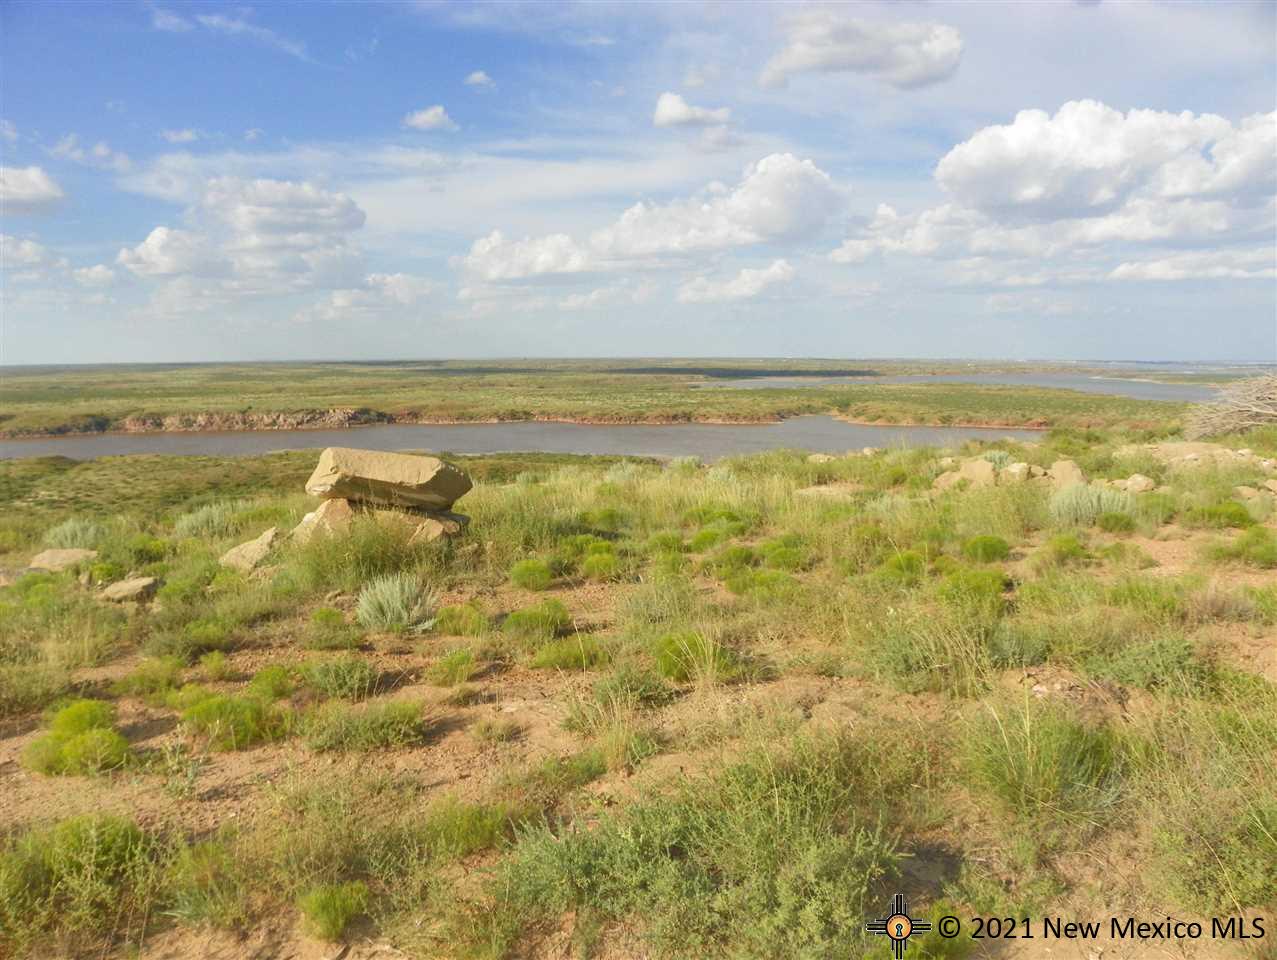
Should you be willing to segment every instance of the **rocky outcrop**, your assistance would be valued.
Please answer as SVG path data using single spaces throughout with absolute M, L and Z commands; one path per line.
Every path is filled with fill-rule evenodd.
M 48 572 L 60 572 L 71 568 L 82 563 L 90 562 L 97 558 L 98 554 L 96 550 L 75 548 L 47 549 L 33 557 L 27 567 L 32 570 Z
M 255 569 L 269 554 L 277 536 L 277 527 L 271 527 L 256 538 L 231 549 L 221 556 L 219 562 L 222 566 L 248 573 Z
M 1058 490 L 1079 484 L 1084 484 L 1088 481 L 1084 472 L 1073 460 L 1065 459 L 1055 461 L 1047 472 L 1054 489 Z
M 417 508 L 444 512 L 473 487 L 470 478 L 461 470 L 436 458 L 336 447 L 324 449 L 316 468 L 306 485 L 307 493 L 327 499 L 343 499 L 388 506 Z
M 831 455 L 824 453 L 811 453 L 806 459 L 808 463 L 819 464 L 834 462 L 837 458 Z
M 176 432 L 331 428 L 393 422 L 395 418 L 385 412 L 351 408 L 333 408 L 283 412 L 207 412 L 164 415 L 141 415 L 125 418 L 115 428 L 125 432 Z
M 291 532 L 290 537 L 300 543 L 304 543 L 317 533 L 328 534 L 341 533 L 348 529 L 354 517 L 354 510 L 348 500 L 337 498 L 322 501 L 315 511 L 307 513 L 300 522 Z
M 136 577 L 112 583 L 101 592 L 101 597 L 106 600 L 119 603 L 128 602 L 144 602 L 154 596 L 159 584 L 158 578 L 153 577 Z

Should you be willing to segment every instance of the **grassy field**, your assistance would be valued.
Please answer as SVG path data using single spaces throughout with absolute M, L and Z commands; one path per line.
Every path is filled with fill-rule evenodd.
M 803 414 L 832 412 L 866 422 L 1094 427 L 1168 430 L 1176 427 L 1184 405 L 1083 394 L 1063 390 L 952 384 L 900 385 L 878 384 L 780 389 L 705 389 L 716 380 L 740 375 L 938 373 L 998 369 L 996 365 L 895 363 L 843 364 L 828 362 L 668 361 L 538 362 L 536 368 L 514 362 L 475 365 L 453 361 L 364 364 L 266 364 L 8 369 L 0 379 L 0 431 L 10 436 L 107 430 L 230 429 L 315 426 L 392 420 L 430 422 L 549 419 L 601 422 L 760 422 Z
M 891 451 L 819 462 L 785 451 L 704 465 L 544 456 L 455 458 L 478 482 L 458 506 L 473 522 L 456 541 L 410 545 L 399 528 L 361 520 L 345 535 L 280 546 L 251 577 L 218 566 L 219 554 L 274 524 L 287 530 L 314 502 L 300 493 L 313 453 L 239 459 L 123 457 L 79 464 L 57 459 L 0 462 L 0 801 L 0 956 L 170 956 L 331 955 L 315 943 L 348 941 L 352 957 L 862 957 L 883 955 L 862 929 L 897 889 L 935 916 L 1257 916 L 1277 905 L 1277 538 L 1272 497 L 1239 495 L 1268 477 L 1254 462 L 1171 467 L 1147 451 L 1119 453 L 1118 435 L 1059 430 L 1034 445 L 973 445 L 950 454 L 1045 465 L 1070 456 L 1094 479 L 1149 475 L 1160 490 L 1135 496 L 1097 487 L 1056 494 L 1047 482 L 932 491 L 945 451 Z M 162 578 L 156 603 L 128 610 L 96 599 L 100 586 L 133 573 Z M 22 573 L 28 557 L 47 546 L 95 548 L 96 559 L 64 574 Z M 916 958 L 978 955 L 982 945 L 930 936 L 910 946 Z M 1244 947 L 1206 942 L 1195 956 L 1248 956 Z M 1271 450 L 1277 435 L 1233 439 L 1233 444 Z

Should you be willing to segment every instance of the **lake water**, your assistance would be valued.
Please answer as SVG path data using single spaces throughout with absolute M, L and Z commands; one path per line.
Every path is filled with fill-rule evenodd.
M 818 415 L 797 417 L 775 424 L 725 425 L 701 424 L 645 425 L 597 425 L 551 422 L 524 422 L 453 425 L 381 425 L 325 430 L 102 434 L 0 441 L 0 459 L 59 455 L 78 460 L 125 454 L 247 456 L 279 451 L 342 446 L 389 451 L 418 450 L 464 454 L 531 452 L 667 457 L 696 456 L 707 462 L 726 456 L 783 448 L 840 453 L 865 447 L 952 446 L 969 439 L 1036 438 L 1040 431 L 989 428 L 866 426 Z
M 697 385 L 710 389 L 789 389 L 805 387 L 830 387 L 856 385 L 931 383 L 939 382 L 1056 388 L 1088 393 L 1121 396 L 1144 400 L 1198 402 L 1211 400 L 1218 391 L 1218 387 L 1196 384 L 1155 382 L 1139 379 L 1101 377 L 1073 374 L 1025 373 L 912 375 L 857 377 L 848 376 L 818 377 L 762 377 L 742 378 Z

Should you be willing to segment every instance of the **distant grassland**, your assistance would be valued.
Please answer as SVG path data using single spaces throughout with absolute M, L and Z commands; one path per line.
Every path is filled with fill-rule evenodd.
M 348 422 L 464 422 L 545 419 L 603 423 L 720 422 L 766 422 L 805 414 L 832 413 L 865 422 L 1018 426 L 1109 427 L 1175 430 L 1185 405 L 1088 394 L 1056 389 L 955 384 L 864 384 L 773 389 L 704 389 L 702 385 L 734 376 L 989 372 L 1011 366 L 905 362 L 859 364 L 813 361 L 550 361 L 467 364 L 454 361 L 437 363 L 178 365 L 8 369 L 0 378 L 0 433 L 11 436 L 118 430 L 228 429 L 342 425 L 322 418 L 329 410 L 350 411 Z

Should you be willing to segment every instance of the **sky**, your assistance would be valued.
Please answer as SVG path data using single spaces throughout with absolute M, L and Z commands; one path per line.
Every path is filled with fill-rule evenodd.
M 1277 361 L 1277 2 L 1105 2 L 776 4 L 75 2 L 2 0 L 0 7 L 0 363 L 492 357 L 761 356 Z

